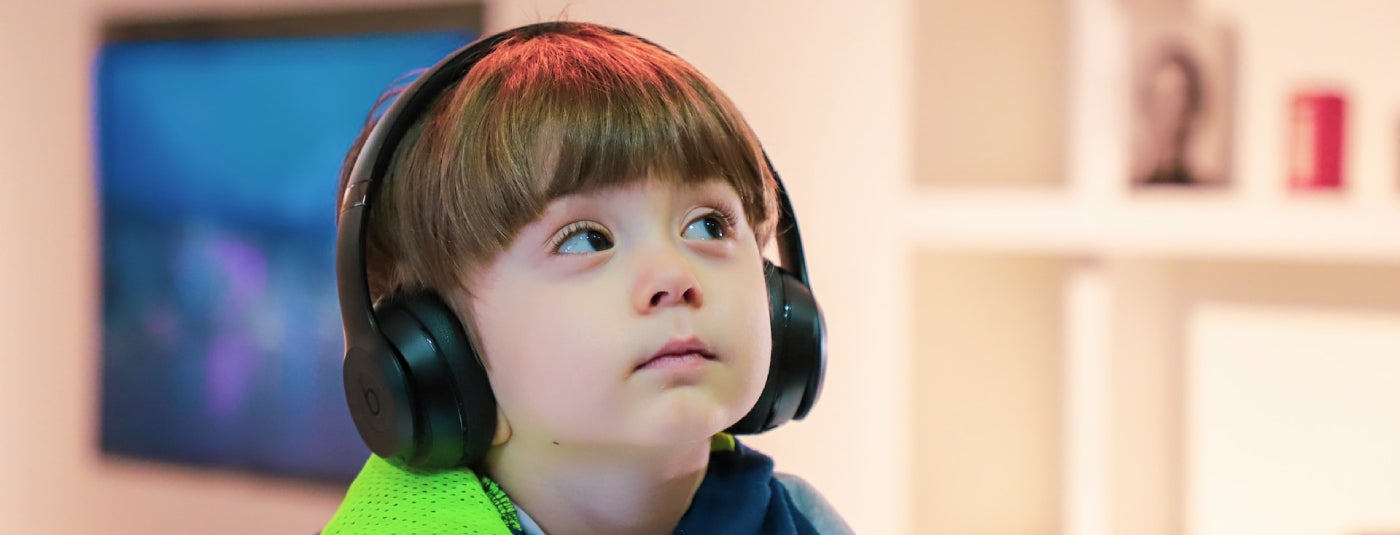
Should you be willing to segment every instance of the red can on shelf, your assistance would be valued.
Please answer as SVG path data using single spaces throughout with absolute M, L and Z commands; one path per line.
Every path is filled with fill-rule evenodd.
M 1339 92 L 1306 92 L 1297 94 L 1292 101 L 1290 123 L 1292 128 L 1289 185 L 1294 190 L 1340 189 L 1343 185 L 1345 110 L 1345 99 Z

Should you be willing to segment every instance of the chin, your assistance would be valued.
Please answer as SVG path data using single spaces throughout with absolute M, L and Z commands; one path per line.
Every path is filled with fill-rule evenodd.
M 724 430 L 744 416 L 747 410 L 736 410 L 735 403 L 721 403 L 708 392 L 673 392 L 648 408 L 638 441 L 658 446 L 674 446 L 709 440 L 711 436 Z

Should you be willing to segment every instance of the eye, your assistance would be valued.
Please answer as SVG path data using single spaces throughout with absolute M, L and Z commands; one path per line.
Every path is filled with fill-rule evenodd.
M 557 254 L 584 254 L 600 252 L 612 248 L 613 244 L 610 237 L 600 228 L 591 223 L 581 222 L 572 224 L 559 232 L 558 236 L 552 244 L 552 250 Z
M 727 238 L 732 228 L 732 217 L 721 211 L 712 211 L 687 223 L 682 233 L 682 237 L 690 239 L 715 240 Z

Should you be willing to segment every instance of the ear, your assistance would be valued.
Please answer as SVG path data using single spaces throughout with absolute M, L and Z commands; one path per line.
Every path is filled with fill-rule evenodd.
M 513 431 L 506 416 L 498 404 L 496 408 L 497 416 L 496 420 L 495 433 L 490 446 L 494 447 L 505 444 L 513 435 Z

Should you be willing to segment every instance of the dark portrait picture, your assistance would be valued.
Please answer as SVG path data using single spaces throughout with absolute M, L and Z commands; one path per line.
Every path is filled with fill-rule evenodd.
M 1132 93 L 1131 120 L 1133 128 L 1132 181 L 1138 187 L 1223 186 L 1229 183 L 1230 117 L 1232 113 L 1228 43 L 1226 33 L 1182 16 L 1167 17 L 1159 15 L 1138 17 L 1133 27 L 1132 44 Z

